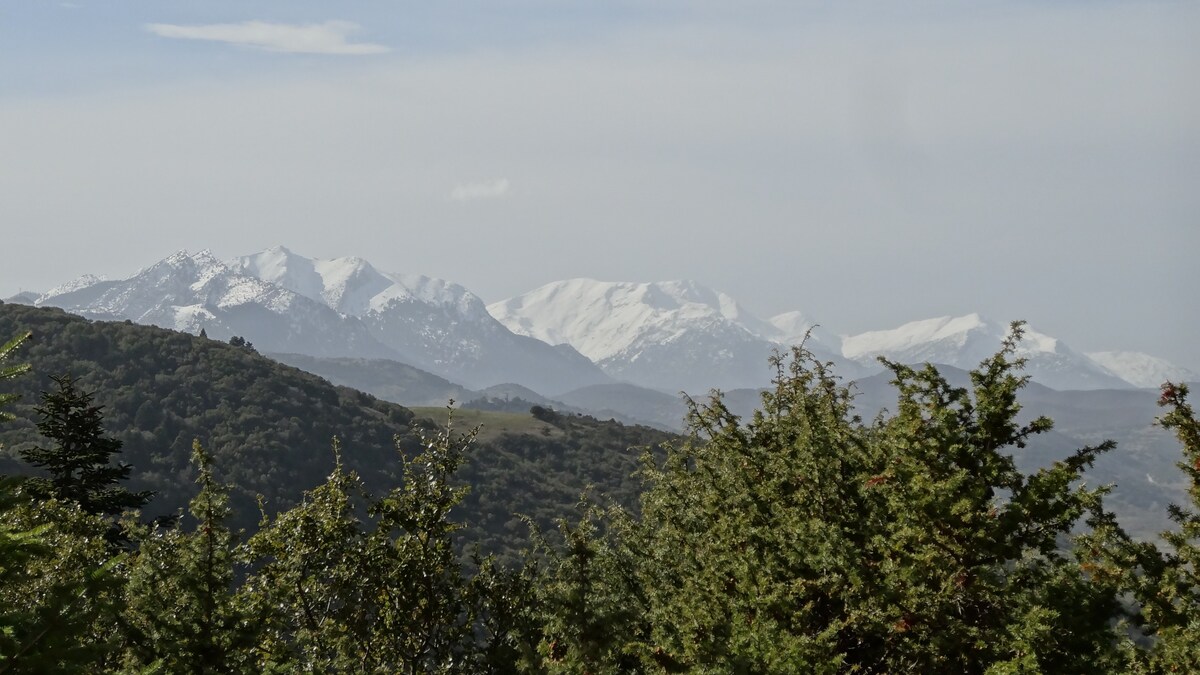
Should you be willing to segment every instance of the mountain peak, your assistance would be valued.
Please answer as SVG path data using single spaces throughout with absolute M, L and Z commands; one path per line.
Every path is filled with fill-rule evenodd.
M 930 348 L 936 344 L 943 344 L 957 352 L 964 349 L 973 336 L 993 337 L 1000 334 L 997 328 L 976 312 L 961 316 L 944 316 L 909 322 L 893 329 L 870 331 L 844 338 L 842 345 L 843 356 L 854 360 L 871 359 L 878 355 L 913 352 L 935 354 L 947 350 Z M 972 358 L 984 358 L 991 346 L 981 350 L 971 350 Z M 919 361 L 933 360 L 923 356 Z
M 74 280 L 65 283 L 55 287 L 40 296 L 46 298 L 73 292 L 79 290 L 90 287 L 107 280 L 103 275 L 84 274 Z

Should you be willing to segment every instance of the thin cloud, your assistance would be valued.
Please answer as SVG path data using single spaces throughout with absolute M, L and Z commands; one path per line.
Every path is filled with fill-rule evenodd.
M 458 185 L 451 191 L 450 198 L 456 201 L 467 201 L 500 198 L 508 194 L 510 187 L 510 183 L 505 177 L 489 181 Z
M 348 34 L 361 29 L 357 23 L 343 21 L 331 21 L 315 24 L 288 24 L 257 21 L 247 21 L 238 23 L 196 25 L 183 25 L 156 23 L 145 25 L 145 29 L 158 36 L 170 38 L 214 41 L 275 52 L 346 55 L 365 55 L 383 53 L 391 50 L 387 46 L 370 43 L 347 43 Z

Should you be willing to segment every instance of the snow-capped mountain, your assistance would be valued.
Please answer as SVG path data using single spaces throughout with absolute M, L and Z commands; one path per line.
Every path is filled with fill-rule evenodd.
M 1168 381 L 1179 383 L 1200 381 L 1200 374 L 1172 363 L 1164 359 L 1139 352 L 1125 351 L 1103 351 L 1101 352 L 1088 352 L 1087 356 L 1123 379 L 1138 387 L 1149 388 L 1157 387 Z
M 296 352 L 319 356 L 365 356 L 396 359 L 396 353 L 373 338 L 365 327 L 322 304 L 278 286 L 238 272 L 206 251 L 190 254 L 182 250 L 122 280 L 105 280 L 87 275 L 38 297 L 34 305 L 59 307 L 94 319 L 122 319 L 195 333 L 203 329 L 216 340 L 237 335 L 249 338 L 260 351 Z
M 360 258 L 310 259 L 279 247 L 224 263 L 205 251 L 194 254 L 179 252 L 122 280 L 109 281 L 85 276 L 39 297 L 34 304 L 56 306 L 93 318 L 125 319 L 196 333 L 203 329 L 216 340 L 239 335 L 251 340 L 260 351 L 328 357 L 388 358 L 406 363 L 470 387 L 484 387 L 513 381 L 550 394 L 610 381 L 595 364 L 572 350 L 554 347 L 527 337 L 513 334 L 492 318 L 479 298 L 457 284 L 421 276 L 382 273 Z
M 753 316 L 729 296 L 691 281 L 644 283 L 598 281 L 590 279 L 572 279 L 548 284 L 525 294 L 489 305 L 487 310 L 511 330 L 553 344 L 568 344 L 598 364 L 604 371 L 615 378 L 646 387 L 670 391 L 702 392 L 712 388 L 758 387 L 770 382 L 769 355 L 780 346 L 770 337 L 787 331 Z
M 424 276 L 384 273 L 361 258 L 310 259 L 296 254 L 281 246 L 234 260 L 232 266 L 244 274 L 284 288 L 325 305 L 362 323 L 375 339 L 398 354 L 400 360 L 470 387 L 484 387 L 512 381 L 552 395 L 581 386 L 611 381 L 591 361 L 569 348 L 558 348 L 510 331 L 488 313 L 482 300 L 459 284 Z
M 990 321 L 977 314 L 970 314 L 959 317 L 942 317 L 911 322 L 890 330 L 872 331 L 843 338 L 842 355 L 865 366 L 881 355 L 895 362 L 945 364 L 965 369 L 975 368 L 981 360 L 997 351 L 1008 330 L 1006 325 Z M 1019 356 L 1027 359 L 1026 370 L 1036 382 L 1054 389 L 1081 389 L 1128 388 L 1130 384 L 1103 366 L 1084 355 L 1076 352 L 1057 339 L 1027 328 L 1017 351 Z
M 816 351 L 836 354 L 840 352 L 841 339 L 800 311 L 790 311 L 771 317 L 768 321 L 773 330 L 761 334 L 781 346 L 789 346 L 799 344 L 807 339 L 806 346 Z
M 641 283 L 573 279 L 556 282 L 489 306 L 462 285 L 426 276 L 383 272 L 361 258 L 312 259 L 276 247 L 224 263 L 207 251 L 174 254 L 124 279 L 112 280 L 86 275 L 39 296 L 24 292 L 7 301 L 60 307 L 92 318 L 132 320 L 195 333 L 203 329 L 214 339 L 243 335 L 261 351 L 325 357 L 385 358 L 399 361 L 475 389 L 512 381 L 551 396 L 589 385 L 621 381 L 670 393 L 760 387 L 770 383 L 769 355 L 804 340 L 819 359 L 836 362 L 838 375 L 856 379 L 879 372 L 878 356 L 905 363 L 932 362 L 970 369 L 997 350 L 1009 327 L 975 314 L 914 321 L 892 329 L 840 337 L 801 312 L 787 312 L 762 321 L 728 295 L 689 281 Z M 1154 387 L 1165 380 L 1200 380 L 1197 373 L 1140 352 L 1076 352 L 1056 338 L 1028 329 L 1019 350 L 1034 381 L 1055 389 Z

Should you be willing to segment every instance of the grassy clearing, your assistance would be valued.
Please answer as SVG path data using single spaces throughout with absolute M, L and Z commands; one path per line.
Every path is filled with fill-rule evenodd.
M 505 433 L 532 434 L 551 436 L 560 436 L 564 433 L 555 426 L 536 419 L 528 412 L 518 413 L 487 411 L 468 409 L 455 409 L 453 413 L 453 424 L 456 429 L 464 431 L 476 426 L 480 427 L 479 440 L 488 440 L 493 439 Z M 445 424 L 447 413 L 445 407 L 410 407 L 417 417 L 427 418 L 439 424 Z

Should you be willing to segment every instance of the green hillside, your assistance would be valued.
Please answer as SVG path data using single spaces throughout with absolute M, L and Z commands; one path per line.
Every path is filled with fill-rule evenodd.
M 50 375 L 70 374 L 103 405 L 107 431 L 125 444 L 120 460 L 134 465 L 130 487 L 157 491 L 145 515 L 159 515 L 180 510 L 195 491 L 193 472 L 188 463 L 193 439 L 199 439 L 214 457 L 219 479 L 232 483 L 236 525 L 251 529 L 259 517 L 254 496 L 262 494 L 271 512 L 295 505 L 303 490 L 321 483 L 333 467 L 332 438 L 340 438 L 344 462 L 362 475 L 369 491 L 382 492 L 396 483 L 399 467 L 396 445 L 411 453 L 419 444 L 419 430 L 445 422 L 444 408 L 420 408 L 420 414 L 277 362 L 245 348 L 182 333 L 124 322 L 91 321 L 53 309 L 0 303 L 0 336 L 33 333 L 17 355 L 33 372 L 6 384 L 23 397 L 11 410 L 18 419 L 0 429 L 0 474 L 29 473 L 17 451 L 38 440 L 35 424 L 40 391 L 51 387 Z M 551 530 L 555 518 L 571 514 L 580 494 L 591 487 L 628 506 L 636 500 L 637 447 L 661 442 L 669 436 L 654 430 L 577 417 L 538 421 L 529 414 L 456 411 L 455 426 L 463 430 L 481 424 L 481 435 L 459 476 L 473 487 L 459 514 L 470 528 L 462 538 L 482 541 L 488 551 L 512 551 L 524 544 L 528 530 L 514 514 L 529 515 Z

